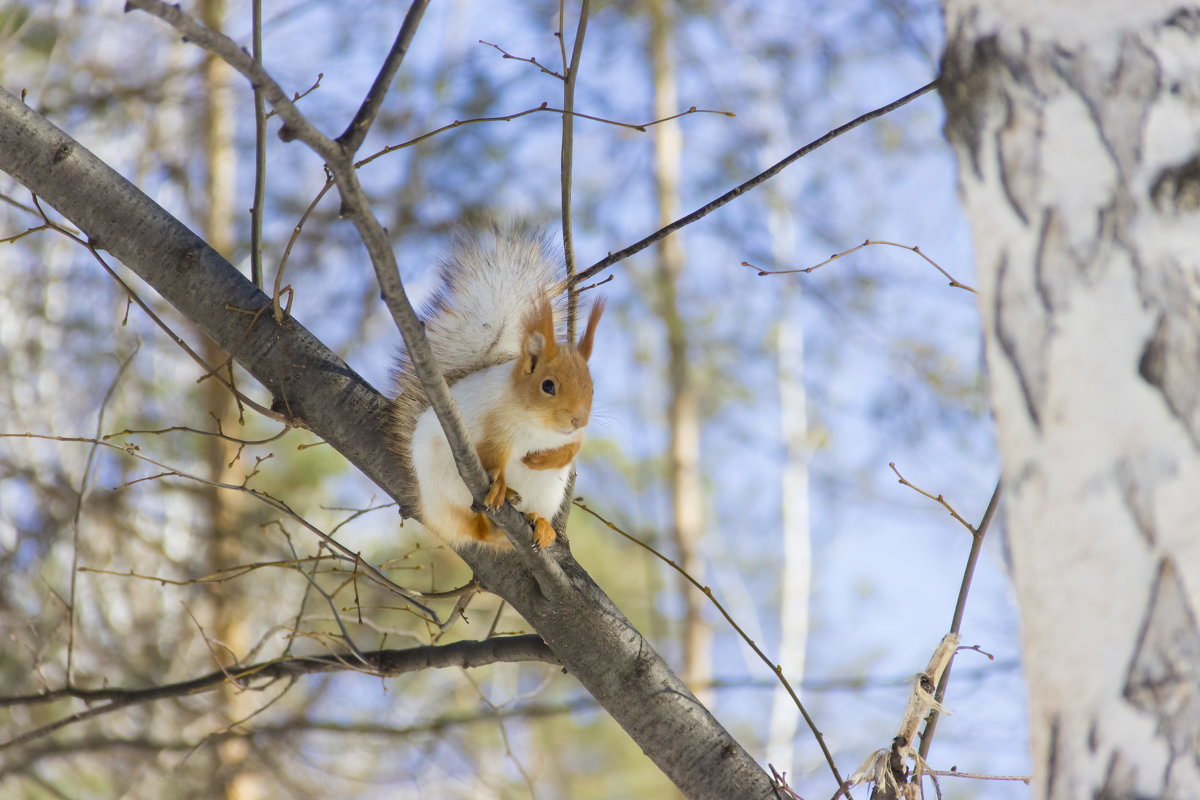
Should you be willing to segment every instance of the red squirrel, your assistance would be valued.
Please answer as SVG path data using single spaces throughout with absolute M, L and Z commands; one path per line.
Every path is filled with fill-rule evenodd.
M 508 499 L 529 519 L 536 548 L 553 544 L 556 535 L 551 523 L 564 499 L 572 463 L 581 446 L 590 416 L 593 388 L 588 363 L 605 301 L 595 301 L 578 344 L 557 339 L 553 298 L 563 293 L 565 283 L 544 239 L 529 226 L 493 227 L 457 236 L 450 255 L 440 266 L 441 286 L 422 314 L 427 340 L 446 377 L 471 439 L 492 482 L 485 505 L 496 510 Z M 444 433 L 404 352 L 397 363 L 397 395 L 391 420 L 392 448 L 414 479 L 401 507 L 415 511 L 422 524 L 456 548 L 473 541 L 504 547 L 509 541 L 485 514 L 472 511 L 472 498 L 458 472 Z

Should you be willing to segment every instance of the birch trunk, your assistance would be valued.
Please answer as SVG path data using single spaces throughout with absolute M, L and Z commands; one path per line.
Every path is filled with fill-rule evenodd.
M 700 552 L 703 529 L 700 459 L 700 418 L 696 387 L 687 344 L 687 325 L 679 310 L 678 286 L 685 259 L 681 237 L 668 237 L 658 244 L 655 285 L 658 310 L 666 329 L 668 343 L 669 409 L 669 474 L 672 504 L 672 533 L 680 567 L 699 582 L 704 580 L 704 563 Z M 711 699 L 706 687 L 712 681 L 711 650 L 712 634 L 700 611 L 704 600 L 681 575 L 676 587 L 684 609 L 682 632 L 682 679 L 704 703 Z M 651 5 L 651 58 L 654 82 L 654 118 L 663 120 L 679 111 L 673 62 L 668 51 L 676 6 L 669 0 L 659 0 Z M 681 166 L 682 134 L 675 120 L 654 126 L 655 180 L 660 226 L 668 225 L 680 216 L 679 187 Z
M 961 188 L 975 236 L 991 393 L 1002 451 L 1015 586 L 1021 610 L 1024 657 L 1029 691 L 1036 798 L 1200 798 L 1200 371 L 1200 12 L 1176 2 L 1081 2 L 946 0 L 947 42 L 942 89 L 947 111 L 946 134 L 958 153 Z

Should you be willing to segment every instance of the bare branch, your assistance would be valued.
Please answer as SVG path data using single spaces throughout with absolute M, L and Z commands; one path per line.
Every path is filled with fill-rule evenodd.
M 260 690 L 275 680 L 310 674 L 344 671 L 362 672 L 383 677 L 393 677 L 425 669 L 454 667 L 471 668 L 501 662 L 509 663 L 534 661 L 557 664 L 558 660 L 538 635 L 499 637 L 482 641 L 464 641 L 446 645 L 433 645 L 397 650 L 381 650 L 362 653 L 362 665 L 351 663 L 345 654 L 338 653 L 277 659 L 242 667 L 217 670 L 191 680 L 140 689 L 107 688 L 91 690 L 68 688 L 31 695 L 0 697 L 0 707 L 32 705 L 70 698 L 83 700 L 91 707 L 54 721 L 0 743 L 0 751 L 26 744 L 71 724 L 106 714 L 132 705 L 211 691 L 229 682 L 254 690 Z
M 429 0 L 414 0 L 407 13 L 401 28 L 385 61 L 368 93 L 353 120 L 337 140 L 349 156 L 355 153 L 361 145 L 382 104 L 387 91 L 406 53 L 422 17 Z
M 575 341 L 578 294 L 571 281 L 576 271 L 572 224 L 573 136 L 574 94 L 590 10 L 590 0 L 582 0 L 570 63 L 566 66 L 563 90 L 563 102 L 560 165 L 561 217 L 565 270 L 568 286 L 566 339 L 571 342 Z M 562 32 L 563 10 L 560 4 L 560 28 L 558 35 L 560 46 L 565 48 Z
M 810 273 L 832 262 L 872 245 L 886 245 L 908 250 L 920 256 L 949 280 L 949 285 L 954 288 L 959 288 L 978 295 L 977 290 L 970 286 L 959 282 L 937 263 L 922 251 L 918 245 L 906 245 L 889 241 L 868 239 L 858 245 L 834 254 L 827 259 L 810 267 L 789 269 L 773 270 L 758 267 L 748 262 L 742 261 L 741 265 L 756 270 L 759 276 L 795 274 L 800 273 Z
M 974 536 L 977 530 L 959 514 L 945 499 L 942 494 L 934 495 L 916 486 L 903 477 L 896 467 L 894 462 L 890 462 L 889 466 L 898 478 L 899 483 L 936 502 L 943 506 L 950 514 L 953 518 L 966 528 Z
M 533 57 L 523 57 L 512 55 L 496 44 L 479 39 L 479 43 L 493 48 L 500 52 L 504 59 L 508 59 L 525 62 L 537 67 L 543 73 L 564 81 L 566 80 L 564 76 L 547 68 Z
M 408 148 L 449 130 L 467 125 L 490 122 L 506 122 L 540 112 L 547 112 L 568 115 L 641 132 L 645 132 L 649 128 L 665 122 L 694 114 L 713 114 L 731 117 L 736 115 L 732 112 L 710 109 L 700 109 L 694 106 L 688 109 L 666 117 L 640 123 L 625 122 L 552 107 L 546 101 L 539 106 L 510 114 L 505 115 L 457 120 L 398 144 L 388 146 L 356 162 L 354 166 L 358 169 L 376 159 L 401 149 Z
M 967 598 L 973 578 L 973 574 L 981 551 L 984 538 L 997 510 L 1003 494 L 1003 480 L 998 480 L 992 496 L 977 528 L 972 529 L 972 544 L 965 568 L 950 628 L 951 632 L 956 633 L 960 631 Z M 939 717 L 939 711 L 935 708 L 931 713 L 928 721 L 922 733 L 919 754 L 922 759 L 927 758 Z M 940 705 L 944 698 L 953 664 L 953 657 L 939 680 L 934 700 Z

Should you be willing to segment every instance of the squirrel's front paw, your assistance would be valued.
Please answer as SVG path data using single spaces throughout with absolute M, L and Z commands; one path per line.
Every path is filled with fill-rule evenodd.
M 556 534 L 551 524 L 544 518 L 534 513 L 530 513 L 526 515 L 533 526 L 533 535 L 535 546 L 539 549 L 544 548 L 554 543 L 556 539 Z
M 508 491 L 503 473 L 496 474 L 490 487 L 485 497 L 485 503 L 490 510 L 498 510 L 504 503 L 507 497 Z

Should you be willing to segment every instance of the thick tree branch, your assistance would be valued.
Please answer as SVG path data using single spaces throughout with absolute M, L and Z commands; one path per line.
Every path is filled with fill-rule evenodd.
M 27 186 L 140 276 L 233 356 L 277 398 L 284 386 L 294 418 L 335 447 L 393 498 L 406 480 L 385 447 L 388 402 L 295 320 L 280 325 L 267 313 L 252 322 L 236 309 L 260 309 L 271 301 L 194 234 L 118 174 L 7 91 L 0 89 L 0 168 Z M 483 550 L 461 552 L 484 587 L 504 598 L 536 629 L 563 664 L 690 799 L 771 798 L 771 779 L 700 703 L 562 545 L 536 555 L 554 562 L 555 569 L 533 578 L 514 554 Z

